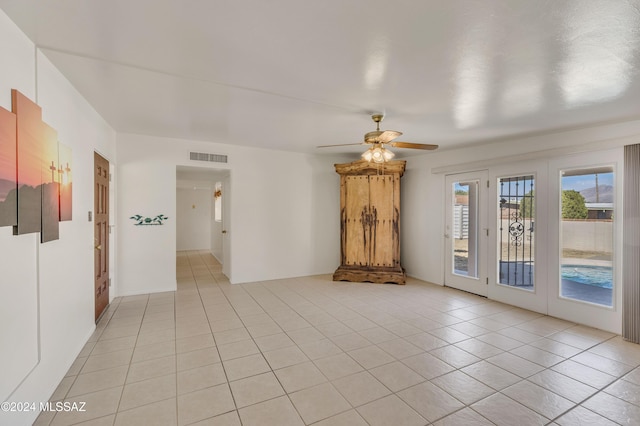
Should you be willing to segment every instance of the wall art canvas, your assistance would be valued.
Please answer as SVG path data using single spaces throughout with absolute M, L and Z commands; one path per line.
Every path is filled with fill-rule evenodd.
M 12 107 L 17 119 L 17 152 L 18 218 L 17 225 L 14 229 L 14 234 L 20 235 L 41 231 L 42 189 L 42 159 L 41 155 L 43 139 L 42 135 L 44 128 L 41 117 L 41 108 L 18 91 L 13 88 L 12 93 Z
M 58 154 L 59 158 L 58 167 L 59 178 L 60 198 L 60 221 L 68 221 L 72 220 L 72 151 L 70 147 L 59 142 L 58 149 Z
M 13 226 L 17 225 L 17 192 L 16 169 L 16 116 L 12 112 L 0 107 L 0 226 Z
M 41 243 L 59 239 L 59 220 L 60 214 L 59 193 L 58 152 L 58 143 L 56 130 L 42 122 L 42 161 L 41 165 L 42 187 L 42 222 Z

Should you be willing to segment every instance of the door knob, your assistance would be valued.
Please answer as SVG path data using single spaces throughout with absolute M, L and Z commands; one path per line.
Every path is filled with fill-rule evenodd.
M 102 246 L 101 245 L 97 245 L 96 247 L 95 245 L 95 249 L 100 250 L 102 250 Z
M 228 232 L 226 230 L 222 230 L 222 233 L 225 234 Z

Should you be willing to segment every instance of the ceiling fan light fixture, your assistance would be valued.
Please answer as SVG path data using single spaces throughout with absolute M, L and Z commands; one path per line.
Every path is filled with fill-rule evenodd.
M 394 153 L 386 149 L 380 144 L 376 144 L 370 148 L 362 154 L 362 157 L 365 161 L 377 163 L 383 163 L 391 160 L 395 155 Z

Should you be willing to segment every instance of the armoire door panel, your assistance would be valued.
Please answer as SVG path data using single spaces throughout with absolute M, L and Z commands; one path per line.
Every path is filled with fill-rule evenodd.
M 346 265 L 367 265 L 369 261 L 369 256 L 370 236 L 368 231 L 369 187 L 368 176 L 347 176 L 345 180 L 345 196 L 346 194 L 344 219 L 345 241 L 344 252 Z
M 394 244 L 389 244 L 398 237 L 394 233 L 394 224 L 398 223 L 394 216 L 394 179 L 392 175 L 378 175 L 369 177 L 369 202 L 372 213 L 371 230 L 370 259 L 371 266 L 377 266 L 390 267 L 394 266 Z

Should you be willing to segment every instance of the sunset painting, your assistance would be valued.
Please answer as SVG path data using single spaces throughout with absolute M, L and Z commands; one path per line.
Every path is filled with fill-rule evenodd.
M 17 193 L 16 170 L 16 116 L 12 112 L 0 107 L 0 226 L 15 226 L 17 223 Z
M 72 152 L 71 148 L 59 142 L 58 147 L 58 168 L 60 200 L 60 221 L 68 221 L 72 220 Z
M 42 111 L 40 107 L 14 88 L 11 93 L 12 97 L 12 113 L 0 108 L 0 226 L 13 226 L 13 235 L 19 235 L 33 233 L 40 233 L 40 241 L 43 243 L 59 239 L 59 224 L 61 220 L 71 220 L 71 148 L 58 143 L 57 130 L 42 121 Z
M 17 225 L 14 229 L 14 234 L 22 235 L 41 231 L 42 191 L 41 185 L 42 181 L 42 161 L 41 156 L 43 139 L 42 134 L 44 129 L 41 117 L 41 108 L 15 89 L 12 92 L 12 108 L 17 117 L 17 152 L 18 218 Z
M 42 188 L 42 220 L 41 243 L 59 239 L 59 219 L 60 215 L 59 198 L 58 147 L 57 134 L 56 130 L 44 123 L 41 123 L 42 129 L 42 160 L 41 164 Z

